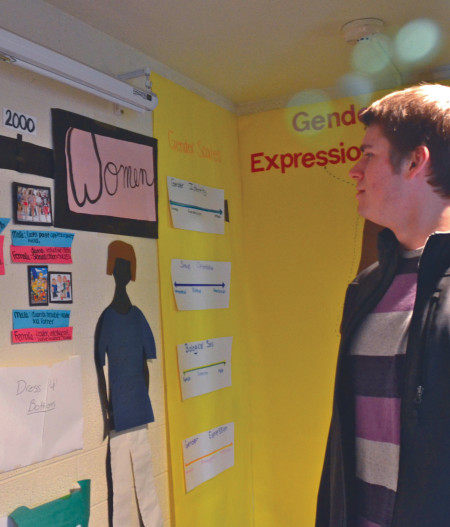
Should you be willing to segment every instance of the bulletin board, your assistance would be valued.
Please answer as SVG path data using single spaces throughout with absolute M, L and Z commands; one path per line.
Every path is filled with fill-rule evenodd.
M 80 511 L 79 524 L 85 526 L 88 514 L 90 527 L 103 527 L 108 524 L 107 442 L 105 438 L 94 353 L 96 324 L 104 309 L 111 303 L 115 288 L 113 276 L 107 274 L 108 245 L 115 240 L 122 240 L 133 246 L 138 263 L 136 279 L 127 286 L 129 296 L 140 309 L 151 326 L 155 338 L 156 358 L 147 361 L 151 381 L 150 394 L 155 418 L 145 433 L 153 451 L 153 472 L 165 519 L 169 520 L 165 415 L 158 273 L 157 232 L 157 141 L 153 138 L 151 115 L 127 111 L 122 115 L 114 114 L 112 104 L 42 77 L 2 63 L 0 67 L 0 82 L 3 108 L 33 121 L 33 131 L 12 129 L 3 122 L 0 128 L 0 148 L 5 144 L 12 155 L 3 159 L 0 168 L 0 243 L 2 247 L 0 266 L 1 325 L 0 368 L 3 390 L 11 380 L 14 403 L 22 402 L 15 411 L 2 412 L 3 428 L 16 426 L 22 411 L 37 420 L 31 446 L 22 432 L 10 461 L 0 454 L 0 517 L 1 521 L 15 511 L 23 523 L 29 518 L 36 522 L 42 511 L 61 511 L 59 499 L 74 491 L 76 497 L 64 514 Z M 145 182 L 154 199 L 154 208 L 148 222 L 117 220 L 114 215 L 67 223 L 58 221 L 61 189 L 55 187 L 54 167 L 65 163 L 53 159 L 55 143 L 66 140 L 52 116 L 54 107 L 64 111 L 60 115 L 72 115 L 79 126 L 91 123 L 93 131 L 144 146 L 152 151 L 149 163 L 151 173 Z M 139 526 L 139 514 L 134 504 L 130 525 Z M 65 414 L 67 422 L 50 419 L 58 412 Z M 65 437 L 56 437 L 58 430 L 68 432 Z

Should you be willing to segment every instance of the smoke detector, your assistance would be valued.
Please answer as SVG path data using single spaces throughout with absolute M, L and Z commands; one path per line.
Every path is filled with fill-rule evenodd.
M 384 23 L 381 19 L 373 18 L 362 18 L 353 20 L 343 25 L 341 29 L 341 33 L 344 40 L 350 44 L 355 44 L 359 41 L 369 37 L 383 32 L 384 27 Z

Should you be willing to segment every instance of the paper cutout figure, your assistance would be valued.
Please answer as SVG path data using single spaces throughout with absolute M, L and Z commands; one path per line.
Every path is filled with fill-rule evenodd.
M 140 309 L 132 305 L 126 290 L 127 284 L 136 277 L 136 259 L 133 246 L 121 241 L 113 241 L 108 248 L 107 274 L 113 275 L 116 285 L 113 300 L 101 315 L 97 328 L 96 349 L 96 363 L 99 379 L 99 387 L 105 426 L 105 436 L 109 431 L 110 466 L 112 481 L 112 522 L 114 527 L 121 527 L 131 524 L 131 502 L 133 486 L 133 476 L 141 519 L 145 527 L 159 527 L 163 525 L 162 515 L 152 473 L 151 452 L 147 434 L 146 424 L 155 420 L 148 392 L 149 382 L 148 359 L 156 358 L 156 348 L 151 328 Z M 107 395 L 104 371 L 107 356 L 108 360 L 109 400 Z
M 88 527 L 90 512 L 90 480 L 82 480 L 78 482 L 80 488 L 71 492 L 71 494 L 32 509 L 23 506 L 16 509 L 9 515 L 14 521 L 14 525 L 18 527 L 47 527 L 51 525 L 53 527 Z

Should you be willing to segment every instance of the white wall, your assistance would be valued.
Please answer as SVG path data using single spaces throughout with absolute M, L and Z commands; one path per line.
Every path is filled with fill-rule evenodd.
M 157 240 L 76 231 L 73 245 L 73 264 L 66 267 L 72 272 L 74 287 L 74 302 L 70 306 L 74 332 L 72 341 L 44 344 L 11 344 L 12 309 L 28 309 L 26 266 L 11 263 L 9 256 L 10 230 L 16 226 L 10 224 L 4 231 L 6 275 L 0 277 L 0 366 L 45 364 L 74 355 L 81 355 L 83 376 L 84 446 L 83 450 L 14 471 L 0 474 L 0 518 L 21 505 L 33 507 L 67 494 L 73 483 L 80 479 L 91 479 L 91 514 L 90 527 L 103 527 L 107 525 L 107 489 L 105 471 L 106 443 L 102 439 L 103 425 L 97 389 L 97 378 L 94 363 L 94 331 L 99 316 L 112 299 L 115 280 L 106 274 L 107 245 L 114 239 L 121 239 L 134 246 L 137 258 L 137 278 L 128 285 L 129 299 L 143 311 L 155 334 L 158 358 L 150 363 L 150 394 L 156 420 L 147 428 L 153 455 L 153 467 L 166 525 L 170 525 L 163 371 L 163 352 L 161 343 L 157 251 Z M 39 0 L 8 0 L 0 2 L 0 22 L 1 26 L 111 74 L 115 74 L 147 66 L 142 55 L 83 24 L 63 15 Z M 114 115 L 112 104 L 7 64 L 0 63 L 0 107 L 7 107 L 37 118 L 38 130 L 36 137 L 24 135 L 24 141 L 52 148 L 50 108 L 61 108 L 146 135 L 152 135 L 152 117 L 127 110 L 123 116 Z M 12 217 L 11 182 L 17 181 L 53 187 L 53 180 L 0 169 L 0 217 Z M 13 132 L 0 125 L 0 135 L 15 136 Z M 133 527 L 139 525 L 135 510 Z M 60 269 L 58 265 L 49 265 L 49 270 Z

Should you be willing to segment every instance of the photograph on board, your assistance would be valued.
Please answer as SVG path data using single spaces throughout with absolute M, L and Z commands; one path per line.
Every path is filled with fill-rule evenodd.
M 52 225 L 51 202 L 51 189 L 48 187 L 44 187 L 14 182 L 13 185 L 13 207 L 15 223 L 30 225 Z
M 72 303 L 73 299 L 72 288 L 72 273 L 68 272 L 63 272 L 55 271 L 53 272 L 49 272 L 49 280 L 50 302 L 53 303 Z
M 48 305 L 48 266 L 28 266 L 28 279 L 29 301 L 29 306 Z

